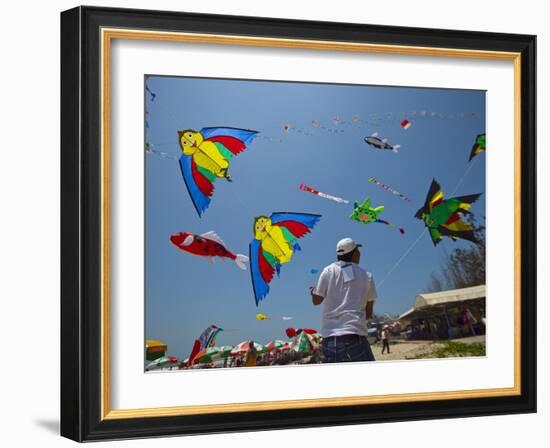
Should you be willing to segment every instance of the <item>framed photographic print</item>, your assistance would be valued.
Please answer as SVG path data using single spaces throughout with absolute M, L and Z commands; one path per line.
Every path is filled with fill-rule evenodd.
M 80 441 L 535 412 L 536 385 L 535 36 L 103 8 L 79 7 L 61 14 L 62 324 L 61 435 Z

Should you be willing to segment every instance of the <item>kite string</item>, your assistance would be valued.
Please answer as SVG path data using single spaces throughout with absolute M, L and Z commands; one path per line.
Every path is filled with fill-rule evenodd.
M 169 153 L 150 148 L 145 150 L 147 151 L 146 152 L 160 156 L 161 158 L 168 159 L 176 161 L 180 160 L 179 159 L 173 155 L 169 154 Z M 149 144 L 152 146 L 154 145 Z
M 378 285 L 380 289 L 384 283 L 391 274 L 401 263 L 408 255 L 416 245 L 421 239 L 428 229 L 425 227 L 418 237 L 412 244 L 397 261 L 388 272 Z M 465 179 L 467 175 L 470 171 L 475 161 L 475 158 L 469 165 L 451 193 L 451 196 L 455 194 L 456 191 L 460 186 Z
M 465 179 L 468 174 L 475 163 L 477 159 L 473 159 L 469 164 L 468 168 L 465 171 L 463 175 L 459 180 L 455 187 L 451 193 L 450 196 L 454 195 Z
M 397 261 L 387 273 L 383 279 L 378 283 L 378 287 L 381 288 L 384 283 L 391 274 L 401 263 L 408 255 L 424 235 L 428 228 L 424 228 L 415 241 L 409 247 Z

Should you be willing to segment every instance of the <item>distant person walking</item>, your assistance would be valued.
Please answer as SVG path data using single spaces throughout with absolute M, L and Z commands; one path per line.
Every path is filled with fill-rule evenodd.
M 324 268 L 320 276 L 316 287 L 310 288 L 313 305 L 319 305 L 323 302 L 322 323 L 321 333 L 323 337 L 322 348 L 325 363 L 364 361 L 374 361 L 375 359 L 367 338 L 367 319 L 372 316 L 374 303 L 377 297 L 375 286 L 372 274 L 359 267 L 361 245 L 356 243 L 350 238 L 344 238 L 338 242 L 336 247 L 337 261 Z
M 249 342 L 249 348 L 246 355 L 246 361 L 245 366 L 247 367 L 251 367 L 256 366 L 257 360 L 257 351 L 255 347 L 254 343 L 251 339 Z
M 381 334 L 382 346 L 382 352 L 380 353 L 384 354 L 384 351 L 387 350 L 387 353 L 390 354 L 389 337 L 389 330 L 387 326 L 383 326 Z

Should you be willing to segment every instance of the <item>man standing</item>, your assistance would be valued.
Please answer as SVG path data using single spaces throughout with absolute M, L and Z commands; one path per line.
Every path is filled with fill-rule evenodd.
M 381 353 L 384 354 L 384 351 L 387 350 L 387 353 L 390 354 L 389 337 L 389 327 L 386 325 L 384 325 L 381 335 L 382 342 L 383 344 Z
M 325 362 L 332 363 L 337 362 L 374 361 L 374 357 L 367 338 L 367 319 L 372 316 L 374 303 L 377 299 L 375 286 L 372 274 L 363 270 L 358 264 L 360 260 L 359 244 L 355 243 L 351 238 L 344 238 L 338 242 L 336 249 L 337 261 L 329 265 L 322 271 L 316 287 L 310 287 L 313 305 L 319 305 L 323 302 L 322 323 L 321 331 L 323 338 L 322 348 Z

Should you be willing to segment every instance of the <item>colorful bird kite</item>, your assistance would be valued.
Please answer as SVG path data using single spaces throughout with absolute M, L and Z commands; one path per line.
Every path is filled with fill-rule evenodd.
M 241 254 L 235 254 L 226 249 L 224 244 L 220 237 L 213 231 L 199 235 L 187 232 L 182 232 L 174 234 L 170 237 L 170 241 L 177 247 L 182 250 L 191 254 L 206 257 L 209 262 L 213 263 L 214 257 L 228 258 L 234 261 L 240 269 L 246 270 L 246 264 L 248 257 Z
M 473 146 L 469 157 L 469 161 L 471 161 L 474 157 L 482 152 L 486 152 L 486 134 L 484 133 L 476 136 L 476 139 Z
M 395 152 L 397 153 L 399 151 L 400 145 L 392 145 L 388 143 L 386 138 L 380 139 L 377 132 L 368 136 L 363 139 L 368 145 L 376 149 L 381 150 L 385 150 Z
M 478 242 L 475 236 L 472 226 L 462 219 L 462 215 L 470 213 L 471 204 L 479 198 L 481 194 L 475 194 L 444 199 L 444 194 L 440 186 L 435 179 L 433 179 L 423 207 L 419 209 L 415 215 L 416 218 L 423 221 L 428 229 L 435 247 L 441 241 L 443 236 L 447 236 L 454 240 L 461 239 L 467 240 L 476 243 Z
M 396 225 L 381 219 L 377 216 L 384 211 L 384 206 L 371 207 L 371 201 L 368 197 L 360 204 L 355 202 L 353 211 L 349 218 L 363 224 L 379 223 L 387 225 L 393 228 L 397 228 L 401 234 L 405 234 L 405 230 L 396 226 Z
M 254 219 L 254 238 L 250 245 L 250 257 L 251 275 L 256 305 L 268 295 L 269 286 L 275 271 L 280 275 L 280 268 L 282 264 L 290 262 L 294 251 L 301 250 L 296 240 L 307 234 L 317 223 L 322 215 L 304 213 L 282 212 L 275 212 L 270 217 L 264 216 L 259 216 Z
M 257 131 L 225 127 L 202 128 L 199 132 L 192 130 L 178 131 L 179 141 L 182 152 L 180 159 L 180 168 L 190 196 L 200 217 L 210 203 L 214 189 L 213 183 L 218 177 L 231 181 L 229 173 L 229 162 L 233 157 L 246 149 L 246 145 L 250 143 L 256 135 Z

